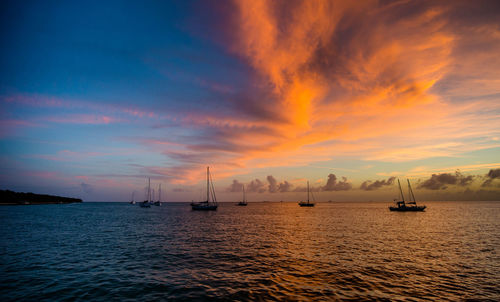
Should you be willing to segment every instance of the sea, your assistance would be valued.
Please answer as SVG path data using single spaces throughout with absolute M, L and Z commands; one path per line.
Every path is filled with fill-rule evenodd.
M 246 208 L 230 203 L 221 203 L 217 211 L 209 212 L 192 211 L 188 203 L 163 203 L 161 207 L 144 208 L 126 203 L 100 202 L 85 202 L 80 204 L 0 206 L 0 301 L 284 301 L 379 300 L 383 301 L 464 300 L 500 301 L 500 202 L 427 202 L 426 212 L 389 212 L 387 203 L 380 202 L 318 203 L 315 207 L 303 208 L 292 202 L 250 202 Z

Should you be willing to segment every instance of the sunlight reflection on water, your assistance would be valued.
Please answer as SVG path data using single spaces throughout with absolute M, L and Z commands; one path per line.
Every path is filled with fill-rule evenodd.
M 388 211 L 386 203 L 319 203 L 315 208 L 301 208 L 295 203 L 250 203 L 248 207 L 237 207 L 232 204 L 222 204 L 217 212 L 192 212 L 188 204 L 178 203 L 145 209 L 124 203 L 88 203 L 68 205 L 26 206 L 0 206 L 1 263 L 2 270 L 0 295 L 3 301 L 16 300 L 92 299 L 143 300 L 216 298 L 234 300 L 265 299 L 301 299 L 314 300 L 337 299 L 405 299 L 411 297 L 426 299 L 460 299 L 473 298 L 500 299 L 500 259 L 497 253 L 500 246 L 500 202 L 428 202 L 426 213 L 401 213 Z

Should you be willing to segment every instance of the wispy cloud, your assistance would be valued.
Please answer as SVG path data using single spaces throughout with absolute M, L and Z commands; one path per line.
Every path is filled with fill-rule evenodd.
M 86 114 L 71 114 L 69 115 L 54 116 L 45 118 L 46 121 L 55 123 L 72 124 L 83 124 L 94 125 L 107 124 L 121 122 L 123 121 L 119 119 L 109 116 L 104 115 Z
M 2 138 L 10 135 L 14 135 L 21 129 L 36 127 L 40 126 L 41 125 L 32 121 L 29 121 L 17 119 L 6 119 L 4 120 L 0 120 L 0 138 Z
M 26 157 L 32 158 L 36 158 L 53 161 L 61 161 L 65 162 L 67 161 L 74 162 L 90 158 L 92 158 L 111 155 L 113 153 L 93 152 L 79 152 L 67 150 L 61 150 L 53 154 L 33 154 Z
M 113 122 L 123 121 L 127 117 L 131 117 L 160 120 L 159 113 L 150 110 L 146 110 L 136 105 L 127 105 L 112 103 L 103 103 L 96 100 L 86 100 L 65 98 L 36 94 L 14 94 L 12 95 L 4 95 L 0 96 L 0 102 L 4 107 L 13 106 L 23 106 L 56 110 L 63 109 L 69 111 L 85 111 L 90 113 L 70 113 L 62 114 L 58 111 L 54 111 L 57 115 L 45 117 L 38 117 L 44 121 L 49 121 L 63 123 L 102 124 L 107 124 Z M 166 114 L 160 117 L 168 120 L 170 117 Z

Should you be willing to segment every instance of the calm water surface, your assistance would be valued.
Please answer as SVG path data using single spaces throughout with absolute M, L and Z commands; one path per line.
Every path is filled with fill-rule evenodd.
M 0 297 L 2 301 L 43 300 L 120 300 L 297 300 L 456 300 L 473 299 L 500 300 L 500 202 L 428 202 L 426 213 L 405 213 L 389 212 L 387 203 L 321 203 L 312 208 L 301 208 L 295 203 L 250 203 L 246 208 L 223 203 L 216 212 L 192 212 L 188 204 L 176 203 L 146 209 L 123 203 L 89 203 L 65 205 L 0 206 Z

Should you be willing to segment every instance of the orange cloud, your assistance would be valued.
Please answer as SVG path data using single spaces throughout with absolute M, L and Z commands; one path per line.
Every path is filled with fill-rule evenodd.
M 403 1 L 387 3 L 376 1 L 350 2 L 316 1 L 234 1 L 236 13 L 230 27 L 232 31 L 226 45 L 230 51 L 251 67 L 253 74 L 249 87 L 232 95 L 223 110 L 186 112 L 179 122 L 197 134 L 168 144 L 154 144 L 165 155 L 179 163 L 176 167 L 156 169 L 154 173 L 172 177 L 177 183 L 203 179 L 204 166 L 208 163 L 217 167 L 214 171 L 221 177 L 248 172 L 252 169 L 280 166 L 299 166 L 343 156 L 353 156 L 360 159 L 396 162 L 440 156 L 458 156 L 463 153 L 498 146 L 494 139 L 500 136 L 498 120 L 500 109 L 498 98 L 500 61 L 497 54 L 500 50 L 500 32 L 493 16 L 467 2 L 440 3 Z M 468 49 L 469 44 L 484 45 L 480 51 Z M 482 18 L 462 17 L 467 10 Z
M 235 1 L 239 13 L 230 49 L 254 68 L 256 74 L 254 86 L 262 92 L 251 100 L 262 110 L 277 118 L 228 118 L 224 116 L 206 117 L 204 122 L 226 135 L 218 137 L 228 154 L 222 155 L 221 159 L 239 163 L 237 167 L 261 167 L 303 164 L 349 154 L 356 154 L 362 158 L 398 161 L 457 154 L 451 150 L 463 144 L 455 141 L 454 129 L 467 136 L 459 122 L 464 116 L 465 105 L 448 102 L 433 90 L 454 68 L 459 58 L 455 56 L 457 43 L 463 38 L 449 26 L 455 21 L 455 5 L 435 5 L 400 2 L 383 5 L 376 1 L 345 3 L 340 4 L 324 1 Z M 469 135 L 486 134 L 499 126 L 489 125 Z M 469 120 L 468 129 L 480 123 Z M 482 147 L 477 145 L 468 149 L 475 150 Z M 416 148 L 418 143 L 426 146 Z
M 397 127 L 396 133 L 412 128 L 416 123 L 440 117 L 435 111 L 436 106 L 447 107 L 427 92 L 444 73 L 449 61 L 448 57 L 453 41 L 452 35 L 438 31 L 443 27 L 442 10 L 433 8 L 415 14 L 408 18 L 393 20 L 389 10 L 381 11 L 375 2 L 367 2 L 362 5 L 316 1 L 282 2 L 256 1 L 236 1 L 239 13 L 239 20 L 236 37 L 232 46 L 234 52 L 243 57 L 257 72 L 260 87 L 271 87 L 265 106 L 279 119 L 262 122 L 275 134 L 271 137 L 257 136 L 253 140 L 244 134 L 230 139 L 233 144 L 251 144 L 262 148 L 251 148 L 239 157 L 242 162 L 279 153 L 294 153 L 304 147 L 334 139 L 351 140 L 385 134 Z M 290 157 L 284 156 L 280 164 L 290 164 Z M 351 32 L 351 37 L 340 39 L 345 32 Z

